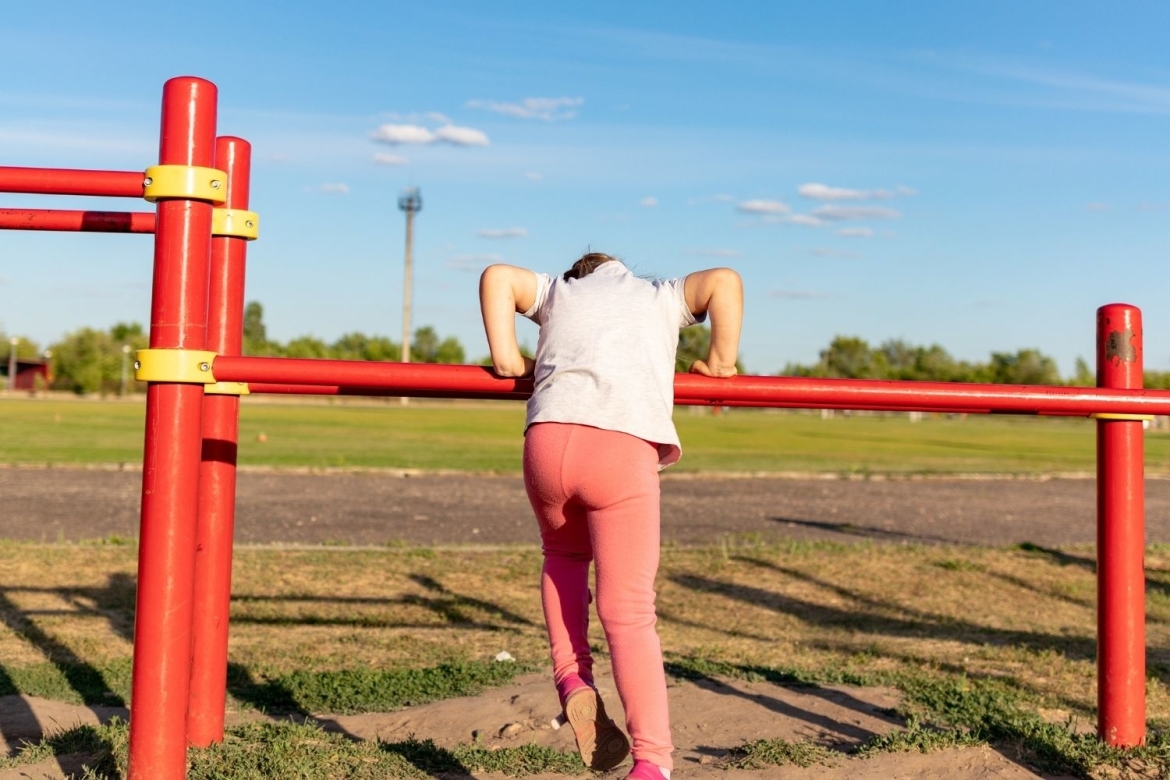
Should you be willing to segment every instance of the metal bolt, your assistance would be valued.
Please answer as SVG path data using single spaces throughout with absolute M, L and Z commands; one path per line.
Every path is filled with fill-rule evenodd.
M 253 220 L 247 220 L 245 224 L 247 228 L 252 229 L 255 225 L 255 224 Z
M 200 370 L 205 372 L 210 370 L 211 366 L 209 362 L 204 362 L 199 365 Z
M 146 177 L 143 182 L 144 186 L 151 186 L 153 183 L 153 179 L 150 177 Z
M 136 360 L 133 365 L 136 371 L 141 369 L 141 362 Z
M 214 189 L 219 189 L 222 183 L 218 180 L 212 180 L 211 183 L 211 187 Z

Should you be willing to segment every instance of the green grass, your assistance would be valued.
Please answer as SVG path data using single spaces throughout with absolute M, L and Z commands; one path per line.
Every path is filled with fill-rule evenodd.
M 914 424 L 904 415 L 841 415 L 824 420 L 815 414 L 736 409 L 720 416 L 679 408 L 674 416 L 686 454 L 673 471 L 790 471 L 852 473 L 1045 473 L 1094 470 L 1096 426 L 1087 420 L 992 416 L 949 417 L 940 414 Z M 510 472 L 519 471 L 524 412 L 522 405 L 505 403 L 461 404 L 417 403 L 404 408 L 397 403 L 274 403 L 245 398 L 241 411 L 239 461 L 243 465 L 321 468 L 386 468 Z M 141 464 L 144 407 L 141 403 L 0 399 L 0 464 Z M 1152 433 L 1146 436 L 1147 471 L 1170 474 L 1170 435 Z

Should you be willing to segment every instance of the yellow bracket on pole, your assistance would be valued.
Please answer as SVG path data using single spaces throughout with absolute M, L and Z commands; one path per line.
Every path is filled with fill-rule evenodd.
M 237 396 L 250 394 L 250 390 L 247 383 L 239 382 L 226 382 L 218 381 L 213 384 L 209 384 L 205 386 L 204 391 L 205 395 L 233 395 Z
M 1153 421 L 1156 417 L 1152 415 L 1132 414 L 1116 413 L 1093 413 L 1088 416 L 1092 419 L 1111 421 Z
M 248 240 L 257 240 L 259 232 L 259 215 L 255 212 L 238 209 L 217 208 L 213 209 L 212 236 L 236 237 Z
M 161 199 L 192 199 L 221 204 L 226 203 L 227 173 L 218 169 L 194 166 L 176 165 L 158 165 L 147 168 L 145 172 L 143 197 L 150 202 L 155 202 Z
M 212 365 L 216 356 L 216 352 L 197 350 L 175 349 L 145 349 L 136 351 L 135 370 L 135 379 L 139 381 L 201 384 L 205 385 L 216 383 L 212 370 Z

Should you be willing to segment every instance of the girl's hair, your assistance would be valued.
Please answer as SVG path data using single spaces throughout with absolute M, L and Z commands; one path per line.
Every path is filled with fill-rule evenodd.
M 576 261 L 568 271 L 564 272 L 562 279 L 567 282 L 571 279 L 578 279 L 583 278 L 591 273 L 599 266 L 616 258 L 606 254 L 598 252 L 589 252 Z

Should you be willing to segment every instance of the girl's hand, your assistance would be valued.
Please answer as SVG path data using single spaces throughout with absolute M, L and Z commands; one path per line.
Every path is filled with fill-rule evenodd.
M 735 364 L 728 366 L 713 366 L 702 360 L 695 360 L 690 367 L 688 372 L 716 378 L 726 378 L 734 376 L 738 373 Z

